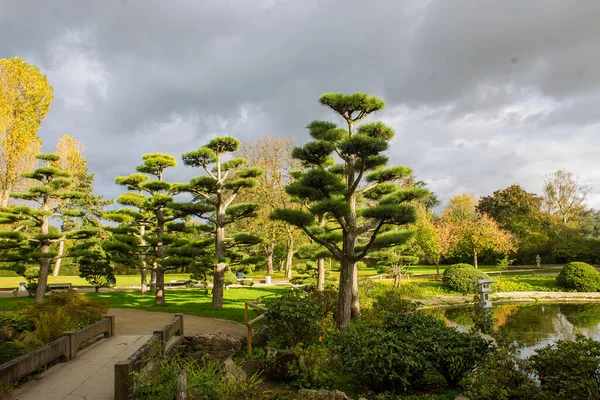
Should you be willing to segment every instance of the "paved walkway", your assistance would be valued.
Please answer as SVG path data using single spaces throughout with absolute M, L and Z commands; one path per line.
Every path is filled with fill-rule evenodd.
M 27 382 L 1 399 L 3 400 L 109 400 L 114 398 L 114 364 L 129 357 L 151 337 L 152 331 L 160 329 L 173 319 L 174 314 L 163 312 L 154 312 L 132 309 L 109 309 L 107 315 L 115 315 L 115 330 L 118 335 L 107 339 L 102 339 L 79 352 L 74 360 L 56 365 Z M 187 336 L 202 333 L 222 332 L 237 337 L 243 337 L 247 331 L 245 326 L 236 322 L 218 319 L 184 315 L 184 332 Z
M 79 352 L 75 360 L 58 364 L 29 381 L 6 396 L 4 400 L 79 400 L 83 399 L 92 400 L 112 400 L 114 396 L 114 364 L 118 361 L 126 359 L 151 337 L 151 335 L 120 335 L 110 338 L 100 340 L 87 348 Z

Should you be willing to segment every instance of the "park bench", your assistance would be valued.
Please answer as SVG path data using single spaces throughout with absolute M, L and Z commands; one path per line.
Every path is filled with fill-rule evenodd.
M 50 290 L 63 290 L 72 289 L 72 283 L 49 283 L 48 285 L 47 283 L 47 288 Z
M 184 286 L 188 287 L 193 285 L 195 282 L 192 280 L 170 280 L 168 285 L 171 286 Z
M 248 281 L 252 281 L 252 278 L 244 276 L 243 272 L 239 272 L 239 270 L 236 274 L 237 281 L 241 281 L 245 280 Z

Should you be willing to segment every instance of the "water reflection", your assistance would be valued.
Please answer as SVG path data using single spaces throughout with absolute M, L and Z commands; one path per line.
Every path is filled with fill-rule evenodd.
M 501 305 L 495 306 L 493 312 L 495 332 L 513 340 L 524 347 L 522 356 L 527 357 L 532 354 L 534 350 L 560 339 L 567 340 L 573 339 L 577 332 L 600 341 L 600 304 L 537 304 L 535 305 Z M 431 310 L 432 314 L 444 320 L 448 325 L 455 326 L 461 330 L 467 330 L 475 324 L 474 319 L 474 307 L 457 307 L 454 308 Z

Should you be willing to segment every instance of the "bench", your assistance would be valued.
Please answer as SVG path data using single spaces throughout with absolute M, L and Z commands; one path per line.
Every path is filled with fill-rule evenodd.
M 50 283 L 46 285 L 49 290 L 56 290 L 58 289 L 63 290 L 72 289 L 72 283 Z
M 168 285 L 171 286 L 184 286 L 189 287 L 194 285 L 195 283 L 195 281 L 191 280 L 170 280 Z

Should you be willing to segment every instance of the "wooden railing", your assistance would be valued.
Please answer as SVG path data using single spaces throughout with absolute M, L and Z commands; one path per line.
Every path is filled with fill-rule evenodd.
M 252 353 L 253 325 L 265 318 L 265 313 L 269 309 L 257 303 L 259 302 L 245 301 L 244 324 L 245 322 L 248 330 L 247 337 L 247 353 L 249 357 Z M 264 313 L 249 321 L 248 322 L 249 317 L 249 307 L 250 307 L 263 311 Z
M 102 320 L 77 331 L 66 332 L 59 338 L 37 349 L 27 353 L 17 358 L 0 365 L 0 387 L 7 387 L 21 378 L 33 372 L 49 363 L 58 359 L 62 361 L 68 361 L 75 358 L 80 347 L 85 343 L 103 334 L 105 338 L 114 336 L 115 316 L 107 316 Z
M 161 330 L 154 331 L 152 337 L 133 354 L 128 359 L 117 362 L 114 368 L 114 400 L 124 400 L 133 398 L 135 391 L 133 376 L 134 372 L 140 373 L 149 362 L 151 358 L 157 354 L 170 354 L 174 350 L 176 345 L 181 343 L 184 339 L 184 327 L 182 314 L 176 314 L 175 318 L 170 322 Z

